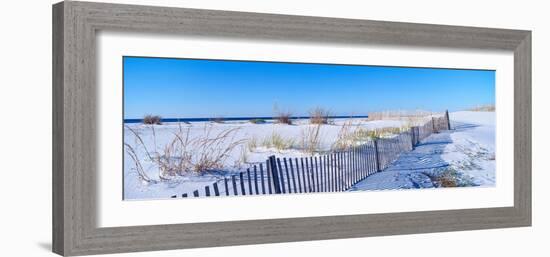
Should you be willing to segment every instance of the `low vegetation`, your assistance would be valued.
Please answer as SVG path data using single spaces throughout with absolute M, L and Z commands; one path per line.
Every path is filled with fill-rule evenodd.
M 349 149 L 355 142 L 352 139 L 353 135 L 355 131 L 352 127 L 352 122 L 350 121 L 346 121 L 339 130 L 336 141 L 332 144 L 331 149 L 334 150 L 338 151 L 345 150 Z
M 258 145 L 258 141 L 256 137 L 253 137 L 247 140 L 247 148 L 249 152 L 253 152 L 257 149 Z
M 313 154 L 320 151 L 321 149 L 321 135 L 320 131 L 321 129 L 321 124 L 317 124 L 315 125 L 310 125 L 305 127 L 307 128 L 302 129 L 301 134 L 301 144 L 302 150 L 306 151 L 308 153 Z
M 437 171 L 435 174 L 425 173 L 436 187 L 461 187 L 476 186 L 477 184 L 473 182 L 471 177 L 467 176 L 451 167 L 445 168 L 447 169 Z
M 130 156 L 135 165 L 136 170 L 141 180 L 147 182 L 152 182 L 152 180 L 145 172 L 143 168 L 142 161 L 138 157 L 137 151 L 143 151 L 146 157 L 145 161 L 155 164 L 159 169 L 159 178 L 162 180 L 169 180 L 176 175 L 183 175 L 189 172 L 203 172 L 222 168 L 225 161 L 233 150 L 244 143 L 244 140 L 235 140 L 235 135 L 239 128 L 228 129 L 214 133 L 211 125 L 204 127 L 204 132 L 200 137 L 190 138 L 190 128 L 184 129 L 180 125 L 178 131 L 173 134 L 173 138 L 164 146 L 157 146 L 156 132 L 154 127 L 150 125 L 151 135 L 151 139 L 154 143 L 153 148 L 148 148 L 143 139 L 142 133 L 128 126 L 125 127 L 134 135 L 136 144 L 132 145 L 126 142 L 124 143 L 126 151 Z
M 146 115 L 143 119 L 143 124 L 152 125 L 161 125 L 162 118 L 160 117 L 162 116 L 154 115 Z
M 263 119 L 252 119 L 248 121 L 251 123 L 254 124 L 263 124 L 267 122 Z
M 266 137 L 262 142 L 262 146 L 268 148 L 274 148 L 278 150 L 279 151 L 281 151 L 289 149 L 294 148 L 295 144 L 296 143 L 294 139 L 290 138 L 286 138 L 284 137 L 280 134 L 276 132 L 273 132 L 270 136 Z
M 292 124 L 292 112 L 288 110 L 283 110 L 279 109 L 278 105 L 275 103 L 273 106 L 274 120 L 275 118 L 276 123 L 281 124 L 293 125 Z
M 310 119 L 310 123 L 313 124 L 327 124 L 329 123 L 330 111 L 321 107 L 316 107 L 309 112 Z
M 275 117 L 276 122 L 279 124 L 283 124 L 292 125 L 292 113 L 290 112 L 278 112 L 276 116 Z
M 356 124 L 352 124 L 351 121 L 346 121 L 348 122 L 344 123 L 339 132 L 336 140 L 333 144 L 331 148 L 337 151 L 347 150 L 352 147 L 358 145 L 362 144 L 370 140 L 387 137 L 390 137 L 406 131 L 410 128 L 409 126 L 395 127 L 387 127 L 372 129 L 368 129 Z

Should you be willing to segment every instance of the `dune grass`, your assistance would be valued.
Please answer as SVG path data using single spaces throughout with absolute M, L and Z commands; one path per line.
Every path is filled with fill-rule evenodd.
M 159 180 L 168 180 L 177 175 L 183 175 L 189 172 L 195 172 L 199 173 L 222 168 L 230 153 L 237 147 L 243 144 L 245 140 L 235 140 L 235 135 L 239 128 L 233 128 L 214 133 L 211 125 L 204 126 L 204 132 L 200 137 L 190 138 L 190 128 L 184 129 L 179 125 L 178 131 L 174 133 L 172 139 L 165 145 L 157 145 L 156 133 L 153 125 L 148 127 L 151 131 L 153 146 L 147 146 L 142 135 L 139 131 L 128 126 L 125 127 L 134 135 L 136 143 L 133 145 L 127 142 L 124 143 L 127 152 L 131 157 L 139 176 L 142 181 L 149 182 L 153 181 L 145 172 L 143 168 L 142 161 L 153 163 L 159 170 Z M 145 160 L 139 160 L 137 152 L 141 150 L 145 155 Z
M 311 110 L 310 110 L 309 114 L 310 118 L 309 117 L 310 124 L 327 124 L 329 123 L 330 111 L 322 107 L 317 107 Z
M 360 124 L 354 124 L 350 121 L 346 121 L 343 125 L 339 131 L 336 141 L 332 144 L 331 149 L 335 151 L 342 151 L 347 150 L 354 146 L 360 145 L 372 140 L 385 137 L 390 137 L 406 131 L 411 127 L 409 125 L 405 125 L 400 127 L 387 127 L 371 129 L 368 129 L 360 126 Z
M 301 132 L 301 149 L 306 152 L 310 154 L 313 154 L 321 151 L 321 125 L 323 124 L 318 123 L 318 124 L 306 126 Z
M 291 149 L 295 147 L 296 143 L 295 139 L 290 138 L 286 138 L 282 135 L 274 131 L 271 135 L 263 139 L 262 144 L 263 147 L 270 148 L 274 148 L 279 151 L 281 151 Z

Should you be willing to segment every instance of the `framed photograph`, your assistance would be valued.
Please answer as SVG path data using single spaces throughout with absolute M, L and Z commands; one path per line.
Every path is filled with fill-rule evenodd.
M 53 251 L 65 256 L 298 241 L 512 227 L 531 226 L 531 31 L 220 11 L 67 1 L 53 5 Z

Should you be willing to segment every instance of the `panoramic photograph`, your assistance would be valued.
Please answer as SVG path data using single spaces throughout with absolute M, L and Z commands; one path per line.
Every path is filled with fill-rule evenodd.
M 301 194 L 393 190 L 436 189 L 467 187 L 495 187 L 495 71 L 458 69 L 277 62 L 142 57 L 124 56 L 123 61 L 123 200 L 145 200 L 205 197 L 241 197 L 283 194 Z

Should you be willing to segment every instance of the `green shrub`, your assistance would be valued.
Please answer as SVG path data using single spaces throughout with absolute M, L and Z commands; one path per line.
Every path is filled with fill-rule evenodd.
M 248 121 L 251 123 L 254 124 L 263 124 L 267 122 L 263 119 L 253 119 Z

